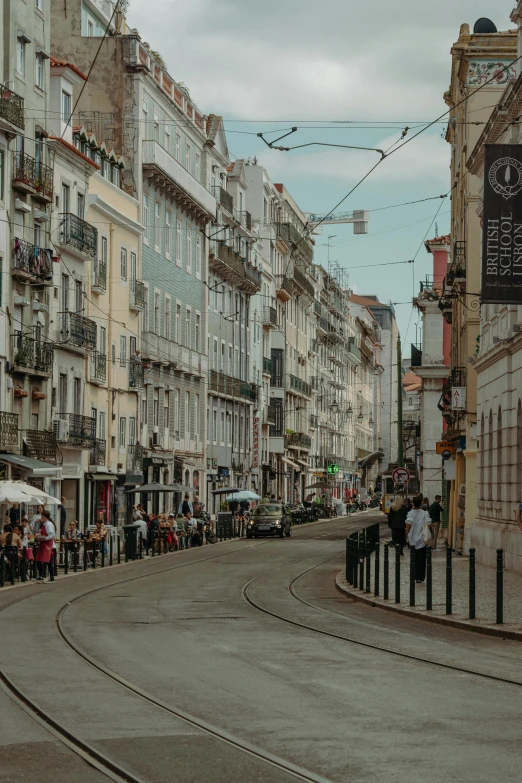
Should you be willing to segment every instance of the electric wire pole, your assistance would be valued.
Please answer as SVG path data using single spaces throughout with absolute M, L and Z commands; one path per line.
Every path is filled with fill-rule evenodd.
M 403 438 L 403 411 L 402 388 L 402 364 L 401 343 L 400 334 L 397 340 L 397 366 L 398 386 L 397 391 L 398 395 L 397 404 L 397 416 L 398 444 L 398 467 L 404 467 Z

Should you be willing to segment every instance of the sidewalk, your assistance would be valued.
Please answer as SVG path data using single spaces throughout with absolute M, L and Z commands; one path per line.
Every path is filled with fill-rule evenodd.
M 371 592 L 368 594 L 347 584 L 345 577 L 345 567 L 336 578 L 336 586 L 344 593 L 355 599 L 369 604 L 434 622 L 442 623 L 479 632 L 522 641 L 522 575 L 507 571 L 503 571 L 503 590 L 504 594 L 503 625 L 496 625 L 496 570 L 476 562 L 475 566 L 475 591 L 476 619 L 469 621 L 469 557 L 452 555 L 452 615 L 446 615 L 446 550 L 442 549 L 432 554 L 432 611 L 426 611 L 426 584 L 415 584 L 415 607 L 410 607 L 409 549 L 405 549 L 400 561 L 400 604 L 395 604 L 395 548 L 389 547 L 389 600 L 382 599 L 384 588 L 384 539 L 380 544 L 380 566 L 379 597 L 374 597 L 375 579 L 375 553 L 371 557 Z

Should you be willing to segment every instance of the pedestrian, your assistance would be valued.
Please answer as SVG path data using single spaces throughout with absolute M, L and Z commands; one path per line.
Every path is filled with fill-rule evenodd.
M 413 504 L 413 508 L 408 514 L 406 520 L 406 533 L 408 537 L 409 545 L 415 549 L 415 577 L 416 583 L 420 584 L 424 582 L 426 573 L 426 554 L 427 544 L 431 536 L 429 513 L 421 508 L 422 500 L 422 496 L 414 497 Z
M 35 513 L 31 521 L 31 528 L 34 534 L 39 528 L 41 522 L 42 514 L 45 509 L 44 505 L 37 505 Z
M 276 497 L 274 493 L 271 493 L 270 498 L 270 503 L 275 503 L 276 501 Z
M 441 520 L 441 515 L 444 507 L 441 504 L 441 495 L 436 495 L 434 501 L 429 508 L 428 512 L 431 520 L 432 536 L 432 543 L 431 545 L 434 552 L 438 552 L 437 546 L 437 542 L 440 530 Z
M 147 524 L 149 520 L 149 517 L 146 511 L 141 503 L 137 505 L 137 510 L 140 514 L 142 520 Z
M 55 527 L 48 511 L 43 511 L 41 519 L 40 527 L 35 539 L 38 544 L 38 551 L 35 559 L 38 565 L 38 574 L 37 581 L 43 582 L 46 574 L 46 567 L 48 567 L 49 575 L 47 582 L 54 582 L 54 568 L 53 557 L 54 551 Z
M 400 555 L 403 556 L 404 554 L 403 550 L 406 543 L 405 537 L 406 527 L 406 520 L 408 512 L 403 499 L 399 494 L 395 499 L 390 509 L 388 516 L 388 524 L 392 532 L 392 541 L 395 547 L 400 550 Z
M 20 511 L 20 507 L 19 503 L 13 503 L 12 507 L 7 511 L 6 510 L 5 521 L 12 526 L 19 524 L 21 512 Z
M 152 513 L 149 515 L 148 528 L 147 543 L 148 549 L 154 549 L 156 540 L 159 534 L 159 522 L 156 514 Z
M 66 524 L 67 518 L 65 505 L 66 501 L 66 497 L 60 497 L 61 503 L 57 506 L 58 511 L 58 515 L 59 527 L 60 538 L 63 538 L 65 533 L 66 528 Z
M 422 500 L 421 506 L 422 510 L 428 511 L 430 506 L 428 497 L 424 497 Z
M 132 518 L 133 522 L 137 521 L 142 520 L 142 515 L 137 506 L 133 504 L 132 513 Z
M 193 505 L 190 501 L 188 493 L 185 493 L 184 499 L 180 503 L 178 509 L 178 516 L 186 517 L 186 516 L 189 511 L 192 516 L 193 512 Z

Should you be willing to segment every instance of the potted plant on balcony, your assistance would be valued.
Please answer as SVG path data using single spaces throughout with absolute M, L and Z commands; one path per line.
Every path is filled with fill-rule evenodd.
M 17 398 L 24 398 L 29 396 L 29 392 L 17 385 L 14 389 L 14 396 Z
M 47 398 L 45 397 L 47 396 L 45 392 L 41 392 L 38 388 L 33 388 L 32 393 L 32 399 L 35 401 L 43 400 Z

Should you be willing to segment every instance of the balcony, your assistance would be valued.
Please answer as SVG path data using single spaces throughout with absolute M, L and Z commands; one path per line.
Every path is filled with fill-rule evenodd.
M 361 352 L 359 347 L 355 343 L 355 337 L 349 337 L 347 343 L 348 357 L 353 363 L 358 365 L 361 364 Z
M 264 306 L 262 309 L 262 321 L 263 325 L 268 327 L 273 328 L 277 327 L 277 313 L 276 309 L 270 306 Z
M 322 315 L 318 320 L 316 327 L 316 332 L 319 337 L 324 337 L 328 335 L 329 329 L 329 324 L 327 318 Z
M 311 429 L 316 429 L 320 426 L 319 425 L 318 415 L 314 414 L 310 414 L 310 420 L 309 425 Z
M 11 269 L 11 273 L 30 282 L 45 283 L 51 284 L 53 278 L 52 259 L 46 250 L 21 239 L 15 238 L 14 243 Z
M 230 215 L 234 214 L 233 198 L 224 188 L 219 185 L 214 185 L 211 189 L 212 194 L 219 205 L 227 211 Z
M 360 349 L 362 354 L 368 361 L 372 363 L 374 357 L 373 350 L 369 343 L 367 343 L 365 339 L 361 339 Z
M 295 266 L 293 280 L 294 278 L 294 285 L 297 295 L 305 295 L 313 302 L 315 295 L 315 290 L 313 284 L 309 281 L 304 273 L 297 267 Z
M 98 466 L 106 466 L 106 440 L 96 438 L 93 446 L 90 452 L 89 457 L 89 465 Z
M 277 236 L 281 239 L 290 247 L 294 244 L 298 250 L 310 264 L 313 260 L 313 248 L 309 242 L 309 241 L 292 223 L 276 223 L 276 230 Z
M 209 266 L 212 271 L 218 274 L 231 284 L 236 286 L 241 290 L 248 294 L 254 294 L 261 290 L 261 274 L 259 270 L 247 262 L 235 251 L 223 242 L 215 242 L 212 247 L 212 251 L 209 257 Z
M 320 302 L 316 300 L 314 300 L 313 307 L 314 314 L 315 314 L 320 317 L 321 317 L 322 313 L 322 306 Z
M 107 262 L 100 260 L 93 260 L 93 267 L 92 292 L 100 294 L 104 294 L 107 289 Z
M 54 431 L 26 430 L 24 435 L 24 439 L 27 452 L 27 456 L 36 459 L 48 461 L 56 461 L 57 443 Z
M 266 374 L 271 375 L 272 371 L 272 363 L 271 359 L 264 357 L 263 360 L 263 373 Z
M 90 381 L 96 384 L 102 384 L 106 382 L 107 372 L 107 356 L 95 350 L 91 355 L 90 362 Z
M 310 341 L 310 345 L 309 354 L 316 355 L 320 354 L 319 353 L 320 341 L 315 338 Z
M 420 344 L 418 345 L 411 343 L 411 361 L 410 363 L 411 367 L 422 367 L 422 347 Z
M 224 395 L 246 400 L 252 402 L 257 401 L 257 386 L 256 384 L 240 380 L 211 369 L 209 381 L 209 391 Z
M 312 389 L 311 385 L 299 378 L 291 374 L 288 374 L 287 389 L 303 396 L 311 397 L 312 393 Z
M 94 321 L 79 314 L 70 312 L 58 312 L 60 327 L 60 341 L 71 350 L 83 353 L 89 350 L 96 351 L 97 335 L 97 326 Z
M 251 214 L 247 211 L 236 211 L 235 214 L 236 219 L 239 224 L 248 231 L 251 231 L 252 227 L 252 221 Z
M 302 433 L 294 432 L 286 435 L 285 438 L 285 447 L 301 448 L 306 449 L 310 449 L 312 444 L 312 440 L 310 436 L 304 434 Z
M 293 294 L 293 287 L 292 280 L 285 275 L 277 275 L 276 278 L 276 295 L 281 301 L 286 302 L 292 298 Z
M 52 201 L 53 193 L 53 169 L 36 160 L 30 156 L 23 152 L 15 152 L 13 164 L 13 187 L 23 192 L 48 202 Z
M 73 413 L 61 413 L 56 415 L 54 422 L 54 431 L 57 441 L 73 447 L 92 449 L 95 445 L 96 437 L 95 433 L 96 423 L 94 418 Z
M 157 183 L 165 192 L 166 197 L 170 197 L 180 205 L 184 205 L 196 212 L 195 217 L 205 222 L 216 217 L 216 201 L 213 195 L 202 185 L 177 161 L 155 141 L 144 141 L 142 148 L 142 164 L 145 172 L 151 180 L 155 179 Z
M 18 448 L 19 444 L 18 413 L 9 413 L 4 411 L 0 411 L 0 448 L 5 449 L 14 448 Z
M 15 372 L 20 372 L 35 376 L 46 378 L 50 377 L 52 371 L 53 361 L 53 346 L 49 344 L 33 338 L 28 338 L 23 335 L 21 331 L 16 331 L 13 336 L 13 368 Z
M 131 280 L 129 295 L 129 309 L 137 311 L 144 311 L 146 300 L 146 289 L 145 284 L 141 281 L 135 280 Z
M 139 472 L 143 470 L 144 450 L 142 446 L 138 444 L 129 445 L 127 449 L 127 464 L 126 468 L 128 472 Z
M 60 244 L 64 247 L 77 252 L 94 259 L 97 253 L 98 235 L 97 229 L 81 218 L 71 213 L 60 213 Z
M 129 388 L 138 390 L 143 388 L 144 384 L 144 367 L 142 362 L 138 361 L 133 361 L 131 360 L 129 364 Z
M 25 128 L 24 107 L 24 99 L 12 91 L 4 85 L 0 85 L 0 129 L 8 133 L 17 133 Z

